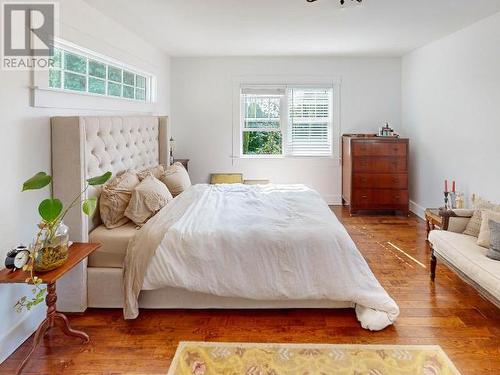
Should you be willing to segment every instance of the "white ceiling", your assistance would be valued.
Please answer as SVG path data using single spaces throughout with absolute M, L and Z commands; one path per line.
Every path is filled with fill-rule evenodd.
M 400 56 L 416 48 L 460 29 L 500 10 L 500 0 L 363 0 L 362 6 L 354 5 L 350 0 L 346 0 L 347 6 L 341 7 L 338 0 L 319 0 L 313 4 L 302 0 L 84 0 L 89 4 L 133 31 L 143 38 L 160 47 L 173 56 L 282 55 L 336 55 L 359 56 Z

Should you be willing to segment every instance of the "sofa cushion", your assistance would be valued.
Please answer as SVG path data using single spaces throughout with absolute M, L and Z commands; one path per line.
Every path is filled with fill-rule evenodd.
M 482 210 L 481 213 L 482 220 L 478 237 L 477 244 L 483 247 L 488 248 L 490 247 L 490 220 L 500 222 L 500 212 L 497 212 L 489 210 Z
M 489 250 L 476 244 L 477 238 L 459 233 L 437 230 L 433 230 L 428 237 L 433 246 L 435 254 L 442 258 L 460 271 L 470 279 L 487 291 L 496 298 L 500 300 L 500 262 L 490 259 L 485 255 Z
M 496 260 L 500 260 L 500 223 L 496 222 L 497 221 L 490 220 L 489 222 L 490 234 L 490 248 L 487 253 L 487 256 L 492 259 Z
M 472 236 L 477 237 L 479 236 L 482 219 L 481 210 L 487 209 L 496 211 L 500 212 L 500 205 L 496 205 L 484 199 L 477 197 L 474 202 L 474 210 L 475 210 L 473 215 L 469 221 L 463 233 Z

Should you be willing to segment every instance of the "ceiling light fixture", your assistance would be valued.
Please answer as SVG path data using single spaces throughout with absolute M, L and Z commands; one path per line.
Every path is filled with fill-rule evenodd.
M 305 0 L 309 3 L 312 3 L 318 1 L 316 0 Z M 343 5 L 345 4 L 345 0 L 340 0 L 340 4 Z M 353 1 L 358 1 L 356 2 L 360 3 L 364 0 L 350 0 Z

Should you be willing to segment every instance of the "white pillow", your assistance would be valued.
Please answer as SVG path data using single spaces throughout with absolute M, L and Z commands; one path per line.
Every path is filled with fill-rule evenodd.
M 127 208 L 126 207 L 125 216 L 134 222 L 135 224 L 140 226 L 146 223 L 146 221 L 154 215 L 168 203 L 173 198 L 167 187 L 160 181 L 151 174 L 148 174 L 134 190 Z
M 156 165 L 158 166 L 148 168 L 137 173 L 138 176 L 141 181 L 149 174 L 152 174 L 155 178 L 160 179 L 161 177 L 165 172 L 165 170 L 163 165 Z
M 167 187 L 174 197 L 178 195 L 191 186 L 191 183 L 189 175 L 184 167 L 181 163 L 177 162 L 167 168 L 164 174 L 161 178 L 161 180 Z
M 109 230 L 123 225 L 129 221 L 129 220 L 124 214 L 132 195 L 134 188 L 139 184 L 139 180 L 135 171 L 124 171 L 109 181 L 103 186 L 99 201 L 99 210 L 102 222 Z
M 477 244 L 483 247 L 490 248 L 490 235 L 491 237 L 489 222 L 491 220 L 500 223 L 500 212 L 489 210 L 481 210 L 481 218 L 482 218 L 479 235 L 478 236 Z

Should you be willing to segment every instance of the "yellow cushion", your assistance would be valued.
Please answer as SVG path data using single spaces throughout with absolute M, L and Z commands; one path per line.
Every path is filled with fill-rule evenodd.
M 227 184 L 242 183 L 243 181 L 243 175 L 240 173 L 213 173 L 212 175 L 211 173 L 211 178 L 210 183 L 213 184 Z

